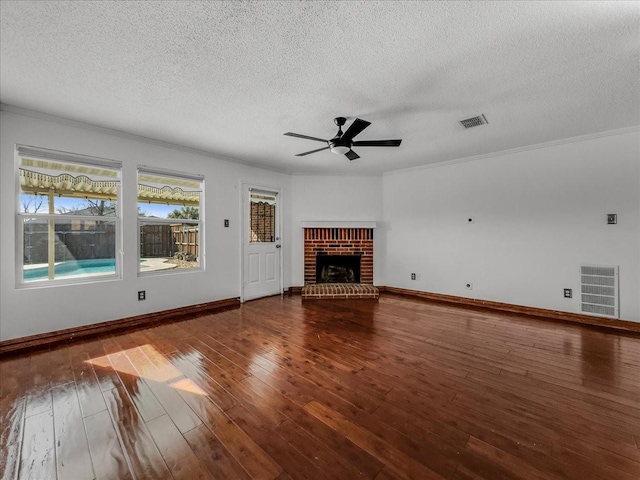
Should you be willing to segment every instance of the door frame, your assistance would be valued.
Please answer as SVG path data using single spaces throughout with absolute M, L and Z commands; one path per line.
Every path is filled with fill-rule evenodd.
M 276 235 L 279 239 L 280 248 L 278 265 L 279 273 L 279 293 L 282 294 L 284 290 L 284 258 L 283 251 L 284 247 L 282 235 L 283 228 L 282 224 L 283 218 L 282 214 L 283 196 L 281 187 L 277 187 L 245 181 L 240 181 L 240 219 L 241 223 L 240 234 L 240 302 L 244 304 L 245 298 L 245 241 L 249 233 L 248 223 L 249 219 L 247 215 L 248 211 L 245 204 L 248 200 L 248 193 L 249 189 L 255 189 L 276 194 L 276 224 L 277 226 Z

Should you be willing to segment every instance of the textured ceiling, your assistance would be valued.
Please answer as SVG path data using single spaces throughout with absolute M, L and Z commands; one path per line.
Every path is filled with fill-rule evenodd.
M 0 102 L 181 145 L 282 171 L 372 174 L 489 153 L 640 124 L 640 2 L 494 2 L 319 2 L 266 1 L 246 2 L 107 2 L 1 1 Z M 323 144 L 282 135 L 288 131 L 329 139 L 336 133 L 333 117 L 361 118 L 373 123 L 356 140 L 403 138 L 401 148 L 356 148 L 362 158 L 352 162 L 326 151 L 303 157 L 293 156 Z M 484 113 L 490 124 L 465 131 L 457 121 Z

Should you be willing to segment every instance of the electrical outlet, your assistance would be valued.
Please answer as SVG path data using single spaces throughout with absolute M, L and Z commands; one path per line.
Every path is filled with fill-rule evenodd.
M 224 227 L 227 228 L 229 227 L 229 219 L 224 219 Z
M 411 273 L 411 280 L 416 280 L 417 276 L 416 278 L 416 273 Z
M 473 288 L 473 283 L 469 282 L 467 283 L 466 283 L 465 287 L 467 288 L 465 289 L 472 290 Z
M 421 280 L 421 274 L 419 273 L 414 274 L 416 275 L 416 280 Z
M 572 289 L 568 288 L 564 288 L 564 298 L 572 298 Z
M 617 224 L 617 214 L 607 214 L 607 224 Z
M 144 291 L 138 291 L 138 301 L 141 301 L 146 300 L 146 291 L 142 290 Z

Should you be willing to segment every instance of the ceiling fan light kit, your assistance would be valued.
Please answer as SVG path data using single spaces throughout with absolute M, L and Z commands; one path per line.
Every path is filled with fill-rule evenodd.
M 350 149 L 350 148 L 344 145 L 336 145 L 334 144 L 330 149 L 331 152 L 335 154 L 346 154 Z
M 326 147 L 298 154 L 295 156 L 302 156 L 328 149 L 335 154 L 344 155 L 350 160 L 354 160 L 361 157 L 350 148 L 353 146 L 373 147 L 388 146 L 398 147 L 401 143 L 402 139 L 392 140 L 377 140 L 355 141 L 353 139 L 372 123 L 358 118 L 357 117 L 345 132 L 342 131 L 342 127 L 346 122 L 346 117 L 335 117 L 334 122 L 338 127 L 338 132 L 332 139 L 328 140 L 290 132 L 283 133 L 284 135 L 307 139 L 327 143 Z

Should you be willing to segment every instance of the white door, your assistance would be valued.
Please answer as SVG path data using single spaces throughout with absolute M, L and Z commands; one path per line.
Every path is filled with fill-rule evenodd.
M 243 270 L 242 275 L 243 301 L 282 293 L 281 276 L 281 259 L 279 189 L 273 189 L 243 184 Z

